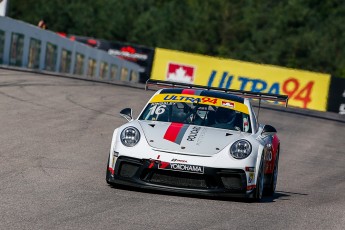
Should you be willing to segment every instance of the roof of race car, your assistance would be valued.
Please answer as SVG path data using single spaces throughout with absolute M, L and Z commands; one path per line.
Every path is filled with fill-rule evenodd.
M 206 90 L 190 89 L 172 88 L 168 88 L 166 89 L 161 89 L 163 90 L 159 93 L 162 94 L 186 94 L 199 96 L 203 96 L 216 98 L 234 101 L 241 103 L 244 103 L 244 98 L 226 93 L 219 92 L 215 91 Z

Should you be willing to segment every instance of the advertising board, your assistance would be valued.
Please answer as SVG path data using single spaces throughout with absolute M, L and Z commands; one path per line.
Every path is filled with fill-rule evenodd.
M 317 110 L 326 112 L 328 92 L 330 83 L 330 75 L 319 73 L 275 66 L 259 64 L 229 59 L 223 59 L 202 55 L 164 49 L 156 48 L 151 76 L 151 79 L 171 81 L 231 89 L 278 94 L 284 94 L 289 96 L 289 105 L 292 106 Z

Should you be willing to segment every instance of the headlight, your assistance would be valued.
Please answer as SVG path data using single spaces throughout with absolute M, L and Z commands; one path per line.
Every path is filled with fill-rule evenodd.
M 249 156 L 252 150 L 250 142 L 249 142 L 246 140 L 239 140 L 232 144 L 232 145 L 230 148 L 230 152 L 231 156 L 235 158 L 236 159 L 243 159 Z
M 122 144 L 128 147 L 132 147 L 136 145 L 139 142 L 140 138 L 140 134 L 138 130 L 134 127 L 126 127 L 121 133 L 120 139 L 121 139 Z

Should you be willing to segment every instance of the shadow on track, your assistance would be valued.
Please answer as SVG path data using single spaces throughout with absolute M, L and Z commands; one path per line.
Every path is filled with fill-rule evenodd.
M 134 187 L 123 185 L 116 185 L 112 184 L 108 186 L 114 189 L 119 189 L 125 191 L 125 190 L 150 194 L 157 195 L 165 195 L 179 197 L 184 197 L 200 199 L 214 200 L 225 201 L 235 202 L 242 203 L 257 203 L 256 201 L 250 199 L 233 197 L 225 197 L 219 196 L 192 194 L 181 193 L 175 192 L 156 190 L 155 189 L 141 188 Z M 296 195 L 303 196 L 307 196 L 308 194 L 297 193 L 281 191 L 276 191 L 274 195 L 272 196 L 264 196 L 260 202 L 259 203 L 269 203 L 276 202 L 276 200 L 290 200 L 290 197 L 292 197 Z
M 290 192 L 280 191 L 276 191 L 273 196 L 264 196 L 262 200 L 261 199 L 261 203 L 268 203 L 275 202 L 277 200 L 290 200 L 290 197 L 297 196 L 306 196 L 309 194 L 299 193 Z

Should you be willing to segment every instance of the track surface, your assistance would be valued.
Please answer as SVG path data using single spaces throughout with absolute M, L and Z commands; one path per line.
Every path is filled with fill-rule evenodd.
M 0 69 L 0 112 L 1 118 L 0 147 L 0 229 L 264 229 L 345 229 L 345 123 L 326 120 L 270 110 L 262 110 L 260 116 L 262 122 L 268 122 L 277 128 L 282 142 L 279 179 L 275 198 L 265 198 L 263 203 L 249 203 L 236 199 L 216 199 L 114 188 L 107 185 L 105 181 L 106 163 L 113 129 L 126 121 L 117 115 L 123 107 L 133 107 L 136 116 L 153 93 L 137 89 L 58 77 L 18 72 Z

